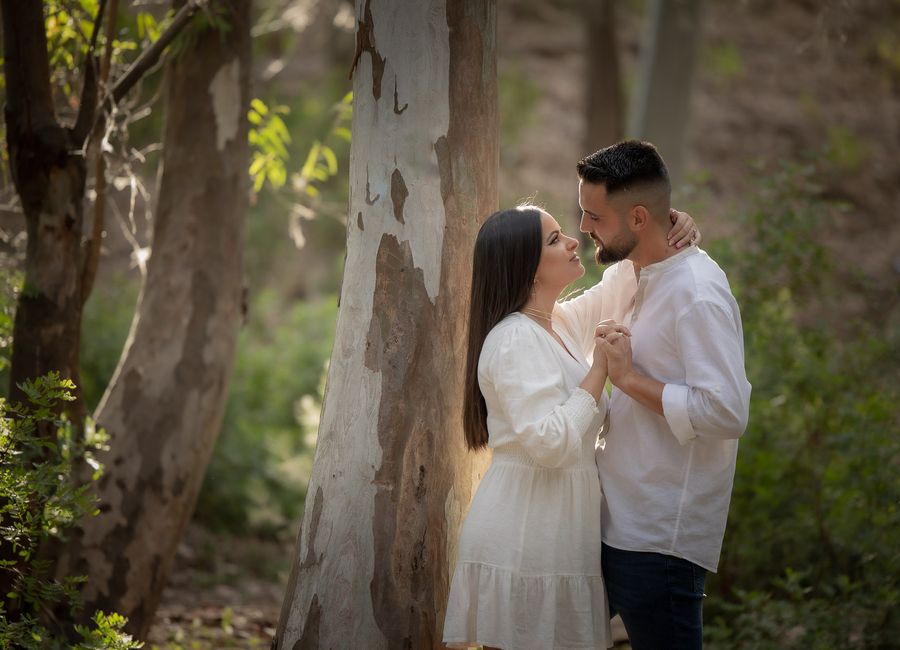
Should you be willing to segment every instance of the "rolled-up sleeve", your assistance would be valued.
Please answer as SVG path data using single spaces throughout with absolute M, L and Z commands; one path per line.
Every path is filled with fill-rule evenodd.
M 662 399 L 664 415 L 675 437 L 683 444 L 698 436 L 722 439 L 735 439 L 742 435 L 747 426 L 751 387 L 745 375 L 742 327 L 736 305 L 731 308 L 709 301 L 699 301 L 692 305 L 679 317 L 676 327 L 676 337 L 679 355 L 685 366 L 685 384 L 669 383 L 664 386 Z
M 498 418 L 500 425 L 510 434 L 507 442 L 515 442 L 539 464 L 548 467 L 561 467 L 576 462 L 581 452 L 583 439 L 600 414 L 605 414 L 608 402 L 605 393 L 599 405 L 587 391 L 577 387 L 572 391 L 566 389 L 559 360 L 549 347 L 550 341 L 541 340 L 542 334 L 528 326 L 517 329 L 494 349 L 480 366 L 479 375 L 489 412 L 489 420 Z

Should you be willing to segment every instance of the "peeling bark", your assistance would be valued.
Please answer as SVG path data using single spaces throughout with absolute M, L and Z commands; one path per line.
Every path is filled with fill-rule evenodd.
M 87 574 L 90 578 L 83 592 L 86 617 L 95 610 L 118 611 L 129 618 L 128 630 L 143 637 L 150 625 L 181 535 L 189 520 L 223 416 L 242 307 L 241 253 L 248 186 L 247 170 L 248 158 L 246 108 L 249 104 L 250 56 L 249 3 L 235 0 L 224 4 L 231 27 L 225 34 L 210 30 L 199 33 L 193 51 L 168 63 L 165 84 L 167 102 L 161 178 L 154 226 L 152 254 L 140 302 L 119 366 L 97 410 L 96 419 L 111 434 L 110 451 L 101 459 L 108 470 L 97 486 L 101 515 L 83 522 L 59 560 L 58 574 Z
M 494 1 L 358 2 L 358 56 L 355 64 L 350 213 L 358 215 L 354 226 L 348 229 L 348 251 L 337 326 L 309 495 L 316 495 L 304 516 L 274 647 L 281 648 L 328 648 L 439 648 L 451 565 L 458 528 L 486 458 L 465 452 L 461 422 L 462 384 L 472 245 L 480 220 L 496 209 L 498 156 L 496 90 L 495 9 Z M 385 73 L 395 78 L 394 96 L 380 97 L 380 82 Z M 405 101 L 399 106 L 398 83 Z
M 391 198 L 393 205 L 393 212 L 395 219 L 401 223 L 405 223 L 403 213 L 404 205 L 409 193 L 402 175 L 399 169 L 395 169 L 391 177 Z

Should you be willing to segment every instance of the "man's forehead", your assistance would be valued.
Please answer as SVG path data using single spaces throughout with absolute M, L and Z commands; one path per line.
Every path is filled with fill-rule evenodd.
M 592 183 L 581 180 L 579 187 L 579 194 L 589 198 L 593 201 L 606 201 L 608 197 L 607 191 L 604 184 Z

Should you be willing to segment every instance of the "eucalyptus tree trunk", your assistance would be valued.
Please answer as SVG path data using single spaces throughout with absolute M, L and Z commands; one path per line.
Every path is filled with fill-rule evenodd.
M 616 33 L 615 0 L 598 0 L 584 4 L 585 22 L 587 39 L 585 79 L 587 83 L 586 92 L 586 133 L 584 155 L 615 143 L 622 139 L 624 132 L 624 103 Z
M 440 648 L 446 597 L 458 528 L 486 458 L 465 452 L 462 429 L 462 385 L 472 246 L 479 224 L 497 205 L 498 139 L 496 94 L 495 3 L 491 0 L 423 0 L 419 2 L 358 0 L 347 255 L 335 341 L 328 376 L 315 460 L 301 529 L 274 648 Z
M 666 161 L 674 186 L 682 181 L 684 152 L 689 116 L 696 54 L 701 40 L 701 16 L 702 0 L 651 0 L 644 37 L 639 83 L 628 130 L 631 135 L 654 143 Z
M 129 618 L 129 630 L 143 637 L 151 623 L 178 544 L 193 511 L 205 469 L 221 425 L 242 313 L 242 270 L 243 224 L 248 201 L 248 128 L 246 114 L 250 98 L 250 3 L 243 0 L 216 3 L 230 27 L 221 32 L 202 22 L 193 24 L 192 47 L 167 63 L 165 86 L 166 123 L 163 138 L 162 170 L 147 274 L 129 337 L 114 376 L 97 410 L 96 420 L 111 435 L 110 450 L 102 459 L 107 472 L 97 485 L 101 514 L 84 522 L 59 561 L 59 574 L 88 574 L 89 580 L 83 591 L 87 614 L 97 609 L 119 612 Z

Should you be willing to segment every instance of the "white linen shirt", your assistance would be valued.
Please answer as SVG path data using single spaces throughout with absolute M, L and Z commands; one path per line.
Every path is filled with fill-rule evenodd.
M 643 268 L 636 280 L 633 263 L 625 261 L 606 269 L 601 284 L 577 299 L 591 304 L 579 310 L 598 320 L 611 317 L 631 328 L 634 367 L 640 373 L 664 383 L 662 417 L 616 388 L 612 390 L 607 422 L 595 456 L 603 491 L 603 542 L 623 550 L 656 552 L 684 558 L 710 571 L 716 572 L 729 508 L 739 438 L 746 429 L 751 388 L 744 371 L 743 334 L 739 310 L 724 273 L 704 251 L 691 247 L 663 261 Z

